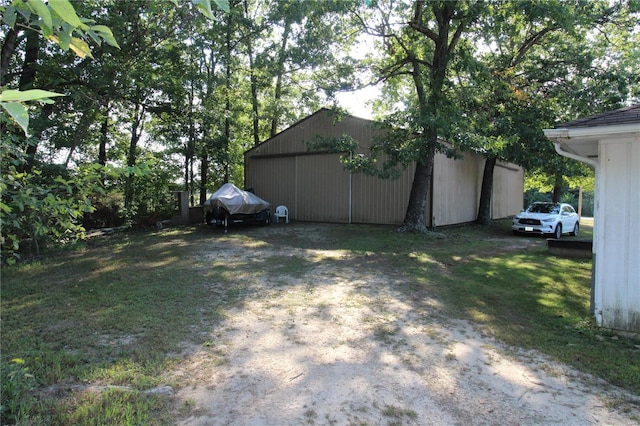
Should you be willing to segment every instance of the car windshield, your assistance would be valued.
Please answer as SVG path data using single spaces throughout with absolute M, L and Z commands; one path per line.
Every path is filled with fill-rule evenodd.
M 531 205 L 527 211 L 533 213 L 559 213 L 559 208 L 561 207 L 557 204 L 545 203 L 539 203 Z

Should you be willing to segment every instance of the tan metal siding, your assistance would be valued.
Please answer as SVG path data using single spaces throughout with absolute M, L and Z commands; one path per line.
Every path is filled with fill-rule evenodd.
M 472 153 L 464 153 L 464 160 L 455 160 L 447 157 L 443 154 L 437 154 L 434 161 L 433 194 L 433 206 L 434 226 L 442 226 L 475 221 L 477 214 L 477 205 L 478 193 L 477 182 L 478 168 L 483 163 L 481 157 Z
M 297 212 L 296 219 L 303 221 L 314 221 L 348 223 L 349 215 L 349 176 L 338 160 L 338 154 L 322 154 L 320 155 L 297 156 Z
M 306 142 L 313 141 L 318 134 L 327 137 L 335 137 L 347 134 L 360 142 L 362 152 L 366 152 L 375 134 L 382 134 L 370 121 L 349 116 L 337 123 L 327 110 L 320 110 L 269 140 L 245 153 L 245 185 L 253 188 L 258 195 L 272 204 L 273 208 L 282 203 L 289 208 L 291 218 L 295 220 L 310 221 L 398 224 L 403 221 L 413 180 L 415 166 L 409 167 L 398 180 L 384 180 L 359 174 L 350 176 L 339 161 L 339 155 L 310 151 Z M 441 226 L 472 221 L 476 219 L 484 158 L 474 153 L 466 153 L 464 160 L 453 160 L 440 153 L 435 158 L 432 196 L 433 200 L 433 224 L 431 214 L 431 199 L 427 200 L 425 219 L 426 226 Z M 514 214 L 521 209 L 523 176 L 522 169 L 513 170 L 496 168 L 493 209 L 495 217 Z
M 284 157 L 280 158 L 258 159 L 247 159 L 245 162 L 245 185 L 248 189 L 253 187 L 255 194 L 272 204 L 272 213 L 278 205 L 285 205 L 289 210 L 290 219 L 295 217 L 295 187 L 296 183 L 295 170 L 295 157 Z
M 397 179 L 382 179 L 361 174 L 354 174 L 352 181 L 352 223 L 401 224 L 404 219 L 408 202 L 415 167 L 411 167 Z
M 317 135 L 321 135 L 325 137 L 337 137 L 348 134 L 365 146 L 369 145 L 374 133 L 381 131 L 374 129 L 370 121 L 354 117 L 346 117 L 341 121 L 337 122 L 327 112 L 321 111 L 312 115 L 247 152 L 246 157 L 265 156 L 277 156 L 298 154 L 310 151 L 307 143 L 314 141 Z
M 508 163 L 498 163 L 494 169 L 492 203 L 492 218 L 496 219 L 514 216 L 522 210 L 524 201 L 524 195 L 523 191 L 524 181 L 524 170 L 520 167 L 514 164 Z

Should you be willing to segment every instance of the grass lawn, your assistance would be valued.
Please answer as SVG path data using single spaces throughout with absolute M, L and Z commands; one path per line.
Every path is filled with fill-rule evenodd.
M 391 227 L 355 225 L 327 225 L 321 240 L 278 235 L 275 226 L 258 235 L 249 228 L 223 234 L 202 226 L 151 232 L 130 232 L 92 239 L 71 250 L 50 254 L 42 260 L 2 269 L 1 317 L 2 321 L 2 423 L 28 424 L 170 424 L 173 407 L 166 403 L 166 396 L 148 391 L 164 385 L 175 386 L 166 374 L 178 366 L 187 347 L 206 345 L 202 332 L 212 330 L 228 310 L 253 297 L 264 297 L 237 284 L 211 286 L 206 283 L 229 283 L 229 277 L 246 272 L 248 250 L 238 256 L 236 263 L 216 263 L 214 251 L 209 257 L 196 255 L 203 244 L 240 242 L 246 247 L 268 244 L 284 247 L 341 250 L 371 259 L 371 265 L 402 277 L 400 288 L 419 307 L 424 295 L 442 301 L 443 314 L 473 321 L 507 344 L 538 351 L 633 393 L 640 394 L 640 343 L 594 328 L 589 312 L 591 259 L 565 259 L 549 255 L 541 238 L 511 236 L 508 221 L 499 221 L 490 227 L 468 226 L 452 228 L 426 236 L 398 234 Z M 284 256 L 273 264 L 279 276 L 302 277 L 311 266 L 297 256 Z M 590 238 L 590 226 L 582 226 L 580 238 Z

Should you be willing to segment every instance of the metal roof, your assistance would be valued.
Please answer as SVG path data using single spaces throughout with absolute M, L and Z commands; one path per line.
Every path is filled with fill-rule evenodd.
M 640 123 L 640 104 L 637 104 L 584 118 L 579 119 L 564 123 L 555 126 L 556 129 L 563 128 L 592 127 L 611 125 L 615 125 Z

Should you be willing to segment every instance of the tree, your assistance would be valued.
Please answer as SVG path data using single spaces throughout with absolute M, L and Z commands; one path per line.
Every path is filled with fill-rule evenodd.
M 27 239 L 35 246 L 37 255 L 42 243 L 64 243 L 82 237 L 84 230 L 80 224 L 83 214 L 94 209 L 89 200 L 91 195 L 102 191 L 102 184 L 108 172 L 112 181 L 118 177 L 99 165 L 85 165 L 69 170 L 36 162 L 36 150 L 43 137 L 61 136 L 61 132 L 43 125 L 26 144 L 17 131 L 19 127 L 26 136 L 30 133 L 29 101 L 41 101 L 47 103 L 42 115 L 48 116 L 56 110 L 51 107 L 53 97 L 60 96 L 59 93 L 33 88 L 44 81 L 49 67 L 37 65 L 45 52 L 44 64 L 53 51 L 43 49 L 39 38 L 50 40 L 65 51 L 72 50 L 78 60 L 72 61 L 68 68 L 77 67 L 83 68 L 83 59 L 93 57 L 89 42 L 118 47 L 110 28 L 79 17 L 73 5 L 67 0 L 58 0 L 45 3 L 40 0 L 16 0 L 9 4 L 0 6 L 3 18 L 2 24 L 5 28 L 0 59 L 0 76 L 3 86 L 0 92 L 2 157 L 0 187 L 2 198 L 0 205 L 4 261 L 12 262 L 19 258 L 20 241 Z M 70 153 L 67 159 L 67 166 L 72 153 L 78 146 L 86 131 L 98 117 L 102 120 L 101 133 L 104 138 L 109 130 L 108 121 L 110 106 L 110 95 L 102 104 L 106 110 L 102 115 L 99 108 L 89 105 L 78 111 L 80 131 L 66 140 Z M 198 0 L 193 3 L 204 15 L 212 15 L 209 0 Z M 106 164 L 106 155 L 101 141 L 99 163 Z M 58 76 L 49 81 L 73 83 L 73 79 L 62 79 Z M 224 0 L 213 0 L 220 6 L 228 10 L 228 2 Z M 139 171 L 129 167 L 125 173 L 127 177 Z M 74 106 L 80 106 L 82 98 L 78 97 Z M 24 49 L 24 55 L 17 55 L 18 49 Z M 12 85 L 20 90 L 9 89 Z M 80 80 L 80 85 L 87 84 Z
M 0 61 L 0 80 L 4 84 L 7 79 L 11 60 L 20 41 L 22 30 L 26 34 L 27 40 L 26 52 L 23 69 L 20 79 L 19 88 L 24 91 L 31 87 L 35 78 L 35 64 L 40 46 L 40 36 L 45 38 L 57 44 L 64 50 L 71 50 L 80 57 L 91 57 L 91 51 L 87 40 L 91 39 L 97 43 L 104 42 L 113 46 L 119 47 L 110 29 L 102 25 L 95 25 L 89 26 L 90 20 L 80 20 L 69 0 L 60 0 L 46 4 L 39 0 L 17 1 L 0 8 L 3 13 L 3 23 L 9 27 L 2 46 Z M 36 92 L 28 92 L 17 96 L 10 93 L 8 97 L 4 90 L 0 97 L 0 104 L 3 108 L 22 128 L 26 135 L 28 127 L 28 113 L 22 102 L 30 100 L 47 100 L 53 95 L 43 98 Z
M 611 84 L 612 76 L 622 82 L 628 74 L 617 66 L 598 69 L 595 63 L 610 55 L 611 45 L 601 49 L 593 49 L 593 39 L 606 39 L 613 29 L 632 30 L 633 23 L 628 18 L 628 11 L 621 3 L 591 2 L 547 2 L 543 3 L 501 2 L 490 7 L 488 15 L 476 24 L 477 36 L 486 52 L 474 56 L 483 64 L 472 71 L 471 84 L 464 86 L 464 90 L 474 93 L 477 97 L 470 103 L 464 102 L 470 117 L 469 131 L 474 133 L 475 145 L 486 157 L 477 222 L 487 225 L 491 219 L 490 205 L 493 169 L 498 159 L 505 159 L 530 168 L 544 166 L 555 179 L 554 201 L 559 201 L 563 178 L 571 170 L 577 170 L 570 160 L 557 156 L 551 145 L 541 131 L 544 124 L 552 125 L 554 119 L 549 112 L 557 110 L 552 104 L 561 100 L 540 96 L 551 86 L 563 81 L 563 86 L 579 90 L 571 80 L 582 86 L 586 82 L 608 82 L 589 100 L 602 102 L 603 98 L 615 99 L 613 103 L 605 102 L 604 109 L 615 108 L 625 96 L 605 95 L 613 92 L 610 87 L 621 87 L 621 84 Z M 565 112 L 584 108 L 572 93 L 565 92 L 562 96 L 572 100 L 566 106 Z M 611 66 L 618 61 L 607 61 Z M 461 99 L 470 98 L 461 94 Z
M 436 152 L 443 152 L 450 156 L 459 156 L 463 150 L 475 150 L 487 158 L 478 215 L 479 223 L 489 223 L 493 169 L 499 158 L 528 167 L 543 166 L 561 182 L 563 174 L 567 172 L 567 161 L 558 157 L 540 129 L 552 125 L 559 109 L 575 112 L 585 106 L 570 105 L 581 90 L 577 86 L 591 81 L 586 87 L 597 86 L 598 79 L 607 81 L 596 93 L 590 91 L 591 101 L 602 102 L 602 98 L 622 100 L 629 97 L 618 95 L 627 90 L 621 81 L 634 81 L 626 66 L 619 72 L 616 61 L 602 60 L 605 50 L 589 51 L 591 41 L 606 39 L 614 32 L 614 22 L 622 33 L 628 34 L 637 22 L 629 5 L 606 2 L 468 2 L 464 1 L 436 2 L 415 1 L 410 4 L 375 2 L 368 8 L 354 12 L 364 31 L 378 39 L 378 54 L 368 61 L 378 81 L 385 84 L 382 101 L 378 103 L 386 124 L 395 129 L 386 139 L 377 142 L 368 161 L 359 158 L 350 168 L 384 176 L 392 175 L 391 170 L 416 162 L 416 170 L 403 228 L 409 230 L 423 230 L 425 205 L 429 196 L 433 159 Z M 627 47 L 623 58 L 637 58 Z M 614 81 L 614 90 L 603 86 Z
M 256 47 L 256 67 L 261 70 L 262 80 L 260 86 L 263 90 L 263 112 L 260 114 L 268 120 L 268 137 L 272 137 L 286 125 L 295 122 L 307 114 L 316 110 L 320 106 L 322 92 L 327 93 L 335 89 L 323 77 L 339 68 L 340 62 L 339 57 L 341 50 L 348 49 L 354 38 L 354 32 L 349 22 L 350 18 L 348 12 L 356 2 L 335 0 L 316 2 L 303 2 L 291 0 L 270 3 L 264 26 L 267 33 Z M 302 105 L 295 100 L 304 100 Z
M 416 166 L 408 206 L 402 226 L 403 230 L 424 232 L 426 228 L 425 218 L 426 204 L 430 191 L 434 159 L 437 152 L 453 152 L 441 141 L 449 139 L 461 116 L 461 112 L 452 101 L 450 70 L 463 36 L 485 8 L 484 4 L 479 2 L 457 1 L 428 2 L 416 1 L 410 5 L 403 1 L 391 7 L 392 2 L 385 8 L 379 3 L 373 17 L 363 16 L 358 17 L 366 32 L 379 38 L 379 45 L 384 54 L 375 70 L 378 80 L 386 83 L 391 91 L 403 95 L 406 108 L 388 116 L 385 122 L 396 130 L 376 150 L 389 156 L 381 172 L 385 174 L 396 165 L 405 166 L 415 161 Z

